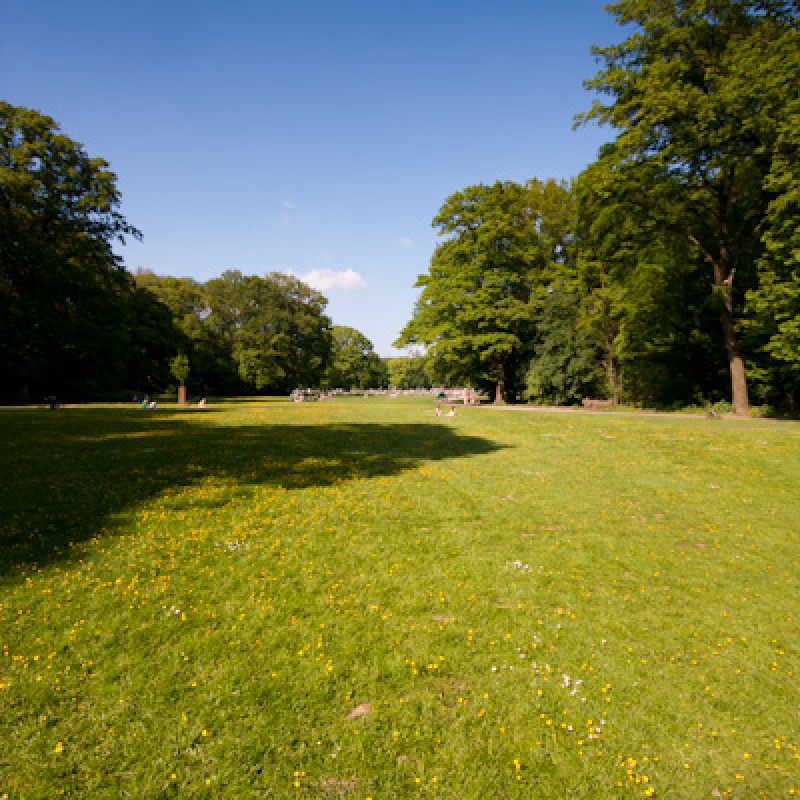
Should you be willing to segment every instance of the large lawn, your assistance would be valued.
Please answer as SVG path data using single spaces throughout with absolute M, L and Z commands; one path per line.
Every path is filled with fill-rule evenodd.
M 352 399 L 297 405 L 275 401 L 218 405 L 204 411 L 110 407 L 0 411 L 0 798 L 100 797 L 575 798 L 786 798 L 800 790 L 800 423 L 465 409 L 455 418 L 434 418 L 432 401 Z

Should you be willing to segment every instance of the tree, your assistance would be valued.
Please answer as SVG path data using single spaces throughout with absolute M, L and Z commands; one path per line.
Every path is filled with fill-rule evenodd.
M 275 272 L 264 277 L 244 276 L 239 271 L 229 271 L 204 285 L 208 309 L 207 323 L 211 331 L 224 342 L 237 366 L 241 380 L 258 390 L 288 392 L 292 387 L 317 384 L 330 360 L 330 320 L 322 313 L 327 302 L 323 296 L 297 279 Z
M 536 287 L 542 284 L 548 266 L 555 258 L 549 241 L 537 228 L 542 229 L 536 182 L 527 187 L 511 182 L 498 182 L 491 186 L 481 185 L 469 187 L 448 197 L 433 222 L 440 234 L 450 237 L 436 247 L 428 273 L 419 277 L 415 285 L 422 288 L 411 319 L 402 332 L 395 346 L 425 344 L 434 368 L 455 380 L 494 382 L 496 403 L 502 403 L 521 363 L 532 332 L 532 296 Z
M 388 358 L 389 384 L 399 389 L 412 389 L 432 386 L 433 379 L 428 369 L 427 358 L 418 352 L 408 356 Z
M 89 157 L 81 145 L 62 134 L 53 119 L 36 111 L 0 102 L 0 302 L 4 310 L 0 324 L 0 371 L 3 376 L 3 397 L 20 400 L 41 392 L 81 396 L 121 387 L 126 377 L 128 336 L 124 326 L 126 302 L 132 290 L 132 282 L 112 249 L 113 241 L 124 241 L 125 236 L 141 236 L 118 211 L 120 200 L 115 176 L 103 159 Z
M 241 378 L 231 349 L 207 322 L 209 307 L 205 285 L 192 279 L 157 275 L 150 271 L 139 269 L 134 276 L 140 291 L 151 293 L 170 313 L 177 331 L 177 338 L 162 363 L 167 364 L 169 358 L 178 351 L 185 352 L 192 366 L 192 381 L 195 391 L 202 394 L 234 394 L 244 390 L 245 386 Z M 134 330 L 140 330 L 138 322 Z M 144 386 L 135 382 L 134 386 Z
M 581 324 L 581 297 L 576 284 L 562 281 L 551 287 L 545 300 L 541 303 L 535 319 L 534 354 L 527 369 L 525 397 L 538 403 L 556 405 L 579 404 L 584 396 L 596 396 L 603 385 L 599 344 L 593 336 L 590 328 Z
M 323 385 L 332 388 L 365 388 L 386 386 L 388 382 L 388 373 L 385 363 L 374 351 L 372 342 L 365 336 L 354 328 L 346 326 L 332 326 L 332 359 L 323 379 Z
M 579 208 L 577 231 L 578 251 L 576 276 L 584 294 L 582 319 L 602 345 L 602 358 L 609 394 L 664 406 L 716 400 L 726 396 L 726 355 L 718 334 L 719 324 L 714 295 L 708 291 L 707 273 L 694 257 L 694 249 L 684 233 L 685 205 L 668 198 L 673 186 L 660 181 L 646 165 L 621 172 L 610 163 L 602 160 L 588 167 L 574 184 Z M 640 187 L 647 186 L 650 206 L 643 206 Z
M 170 370 L 172 375 L 179 383 L 179 390 L 178 394 L 180 403 L 185 403 L 185 382 L 190 374 L 189 359 L 185 354 L 181 353 L 174 357 L 170 363 Z
M 748 293 L 746 308 L 750 315 L 747 333 L 756 338 L 760 356 L 764 356 L 765 389 L 773 403 L 779 398 L 785 399 L 793 409 L 800 405 L 800 227 L 797 222 L 800 217 L 800 34 L 795 26 L 786 30 L 770 49 L 769 61 L 755 48 L 742 72 L 741 89 L 752 101 L 770 105 L 774 110 L 777 132 L 770 169 L 765 185 L 771 195 L 764 226 L 764 251 L 758 263 L 759 285 Z M 758 69 L 751 69 L 753 62 L 758 62 Z
M 136 393 L 153 394 L 164 390 L 170 382 L 169 361 L 184 344 L 181 332 L 175 322 L 169 308 L 152 292 L 140 286 L 136 286 L 128 299 L 125 327 L 131 332 L 128 347 L 128 369 L 124 386 Z
M 736 309 L 755 279 L 753 267 L 759 255 L 761 232 L 771 192 L 765 182 L 777 137 L 776 110 L 780 119 L 790 88 L 766 98 L 745 91 L 748 70 L 770 69 L 775 49 L 783 49 L 786 31 L 798 23 L 794 2 L 769 0 L 622 0 L 607 6 L 619 23 L 636 25 L 637 30 L 621 44 L 593 50 L 606 65 L 586 86 L 612 98 L 607 105 L 597 99 L 590 112 L 578 118 L 578 123 L 593 119 L 619 129 L 617 139 L 601 151 L 600 161 L 612 167 L 628 189 L 628 201 L 639 208 L 641 219 L 654 219 L 658 204 L 680 206 L 681 212 L 662 214 L 662 223 L 671 218 L 694 251 L 694 264 L 710 271 L 713 301 L 716 306 L 729 367 L 733 405 L 736 412 L 745 413 L 749 406 L 745 363 L 738 338 Z

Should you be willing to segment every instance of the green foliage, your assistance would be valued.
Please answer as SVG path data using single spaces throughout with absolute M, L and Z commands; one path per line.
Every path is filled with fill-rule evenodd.
M 0 400 L 23 400 L 45 393 L 77 398 L 124 386 L 130 352 L 128 328 L 132 284 L 112 250 L 113 241 L 140 235 L 117 210 L 120 202 L 115 176 L 103 159 L 90 157 L 80 144 L 62 134 L 53 119 L 35 111 L 0 102 L 0 308 L 0 370 L 3 376 Z
M 495 401 L 502 401 L 507 392 L 515 393 L 514 379 L 531 336 L 534 292 L 550 279 L 550 271 L 561 255 L 560 244 L 569 231 L 556 223 L 550 225 L 551 196 L 567 197 L 567 190 L 557 184 L 532 181 L 527 187 L 507 181 L 469 187 L 448 197 L 432 223 L 447 239 L 436 247 L 428 273 L 419 277 L 415 286 L 422 288 L 412 319 L 398 338 L 397 345 L 425 344 L 433 368 L 454 381 L 495 383 Z
M 186 353 L 192 366 L 193 389 L 200 394 L 235 394 L 253 388 L 245 385 L 239 375 L 237 366 L 227 345 L 207 324 L 208 310 L 205 287 L 192 279 L 156 275 L 152 272 L 138 269 L 135 278 L 138 287 L 155 298 L 162 309 L 168 310 L 177 332 L 175 343 L 169 351 L 170 355 L 179 350 Z M 153 389 L 147 382 L 133 381 L 132 386 Z M 169 379 L 169 374 L 162 376 L 159 388 L 165 387 Z M 168 363 L 168 358 L 163 358 L 162 365 Z M 137 322 L 137 330 L 142 327 Z
M 323 384 L 326 388 L 358 388 L 385 387 L 388 383 L 388 370 L 384 361 L 374 351 L 372 342 L 360 332 L 348 326 L 333 326 L 331 334 L 332 338 L 332 350 L 331 363 L 324 375 Z
M 389 384 L 399 389 L 409 389 L 431 387 L 434 382 L 434 378 L 429 369 L 427 357 L 418 353 L 409 356 L 388 358 Z
M 788 397 L 792 408 L 800 407 L 800 268 L 800 228 L 797 223 L 800 213 L 800 87 L 800 34 L 796 27 L 786 31 L 770 50 L 768 61 L 763 51 L 755 47 L 747 66 L 760 65 L 742 80 L 749 94 L 771 103 L 777 131 L 771 164 L 765 183 L 771 199 L 766 214 L 763 237 L 765 249 L 758 263 L 759 281 L 747 294 L 746 334 L 752 337 L 766 397 L 773 401 Z
M 256 391 L 288 392 L 296 386 L 318 385 L 329 362 L 331 344 L 330 321 L 324 314 L 326 298 L 297 279 L 280 273 L 274 273 L 261 277 L 230 271 L 203 284 L 190 279 L 156 275 L 139 269 L 135 279 L 141 288 L 153 293 L 164 306 L 168 307 L 179 331 L 180 350 L 186 353 L 192 366 L 192 389 L 203 394 L 246 393 Z
M 562 283 L 555 286 L 540 304 L 535 320 L 535 333 L 534 355 L 527 369 L 525 398 L 539 404 L 558 405 L 580 404 L 582 398 L 586 396 L 594 397 L 603 393 L 604 387 L 599 343 L 592 338 L 592 331 L 581 324 L 581 312 L 580 295 L 569 285 Z
M 128 325 L 131 339 L 129 347 L 129 364 L 126 384 L 133 392 L 153 394 L 162 391 L 170 382 L 169 363 L 177 351 L 185 347 L 185 342 L 169 308 L 160 301 L 157 294 L 139 285 L 137 277 L 137 284 L 134 288 L 128 304 L 129 321 Z
M 599 161 L 607 196 L 623 203 L 640 233 L 652 232 L 665 250 L 679 237 L 692 246 L 694 269 L 708 271 L 712 286 L 711 300 L 720 318 L 720 337 L 729 363 L 734 407 L 743 414 L 748 406 L 747 383 L 736 324 L 744 293 L 756 283 L 754 265 L 761 251 L 760 237 L 774 187 L 765 179 L 774 168 L 780 121 L 798 82 L 786 81 L 772 93 L 754 93 L 750 88 L 754 75 L 757 84 L 765 75 L 777 77 L 776 64 L 780 64 L 797 17 L 791 2 L 708 2 L 704 0 L 670 0 L 661 4 L 646 0 L 623 0 L 608 7 L 619 23 L 635 25 L 636 31 L 620 44 L 594 50 L 606 65 L 586 86 L 612 98 L 608 105 L 599 100 L 578 122 L 594 119 L 619 129 L 617 139 L 602 150 Z M 636 253 L 633 259 L 637 268 L 648 263 Z
M 237 366 L 241 380 L 259 390 L 269 389 L 274 392 L 287 392 L 295 387 L 318 384 L 330 357 L 330 321 L 323 313 L 326 302 L 322 295 L 295 278 L 275 272 L 264 277 L 244 276 L 239 271 L 229 271 L 205 284 L 205 298 L 208 310 L 207 325 L 224 342 Z
M 173 377 L 183 386 L 190 373 L 189 357 L 184 354 L 179 354 L 172 359 L 170 363 L 170 370 Z

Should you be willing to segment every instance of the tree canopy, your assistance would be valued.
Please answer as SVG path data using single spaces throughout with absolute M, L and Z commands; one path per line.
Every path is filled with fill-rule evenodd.
M 390 386 L 400 389 L 413 389 L 427 387 L 431 387 L 436 380 L 429 367 L 427 357 L 419 353 L 413 353 L 407 356 L 395 357 L 387 359 Z
M 132 282 L 112 248 L 114 242 L 141 235 L 119 212 L 120 198 L 116 185 L 116 177 L 105 160 L 88 156 L 81 144 L 62 134 L 53 119 L 36 111 L 0 102 L 0 303 L 4 312 L 0 320 L 0 370 L 3 376 L 2 396 L 7 400 L 22 400 L 45 393 L 101 393 L 124 383 L 128 364 L 128 327 Z
M 331 362 L 323 378 L 323 385 L 327 388 L 358 388 L 385 387 L 388 383 L 388 371 L 385 362 L 374 351 L 373 343 L 363 334 L 352 327 L 335 325 L 332 329 L 332 357 Z
M 766 177 L 773 174 L 788 95 L 798 91 L 783 84 L 787 53 L 797 49 L 795 4 L 788 2 L 685 0 L 622 0 L 607 7 L 621 25 L 634 25 L 635 31 L 620 44 L 593 49 L 605 66 L 586 86 L 610 99 L 597 100 L 590 111 L 578 119 L 607 123 L 620 131 L 614 141 L 602 149 L 597 163 L 605 168 L 602 204 L 622 204 L 641 229 L 648 229 L 668 250 L 681 238 L 691 247 L 684 257 L 707 272 L 731 377 L 733 407 L 742 414 L 749 408 L 747 380 L 737 321 L 746 291 L 758 284 L 755 266 L 762 251 L 762 236 L 775 187 Z M 780 82 L 775 91 L 756 93 L 751 88 L 754 76 L 757 84 Z M 683 260 L 675 257 L 672 267 L 682 270 Z M 646 268 L 648 260 L 639 258 L 636 267 Z
M 416 285 L 422 289 L 411 320 L 397 341 L 397 346 L 424 344 L 435 369 L 455 380 L 492 382 L 495 387 L 495 402 L 503 402 L 509 386 L 515 388 L 516 373 L 531 333 L 533 302 L 536 290 L 547 280 L 547 269 L 555 260 L 560 243 L 547 227 L 548 217 L 543 214 L 543 200 L 559 190 L 557 184 L 532 182 L 528 187 L 508 181 L 470 187 L 449 196 L 432 222 L 447 239 L 436 247 L 428 273 L 418 277 Z
M 322 295 L 295 278 L 277 272 L 261 277 L 230 270 L 203 284 L 187 278 L 177 278 L 140 271 L 135 278 L 139 286 L 155 295 L 170 311 L 180 334 L 180 349 L 187 354 L 192 371 L 192 384 L 196 391 L 234 393 L 251 391 L 285 393 L 297 386 L 315 385 L 319 383 L 331 357 L 330 319 L 323 313 L 327 302 Z

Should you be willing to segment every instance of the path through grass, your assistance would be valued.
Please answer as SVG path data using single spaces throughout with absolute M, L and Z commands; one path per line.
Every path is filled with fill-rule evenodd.
M 197 411 L 98 408 L 0 411 L 0 544 L 0 793 L 12 798 L 88 797 L 541 798 L 704 797 L 781 798 L 800 793 L 800 634 L 798 627 L 800 540 L 800 424 L 658 417 L 509 413 L 467 408 L 455 419 L 435 419 L 431 403 L 353 399 L 314 404 L 238 403 Z

